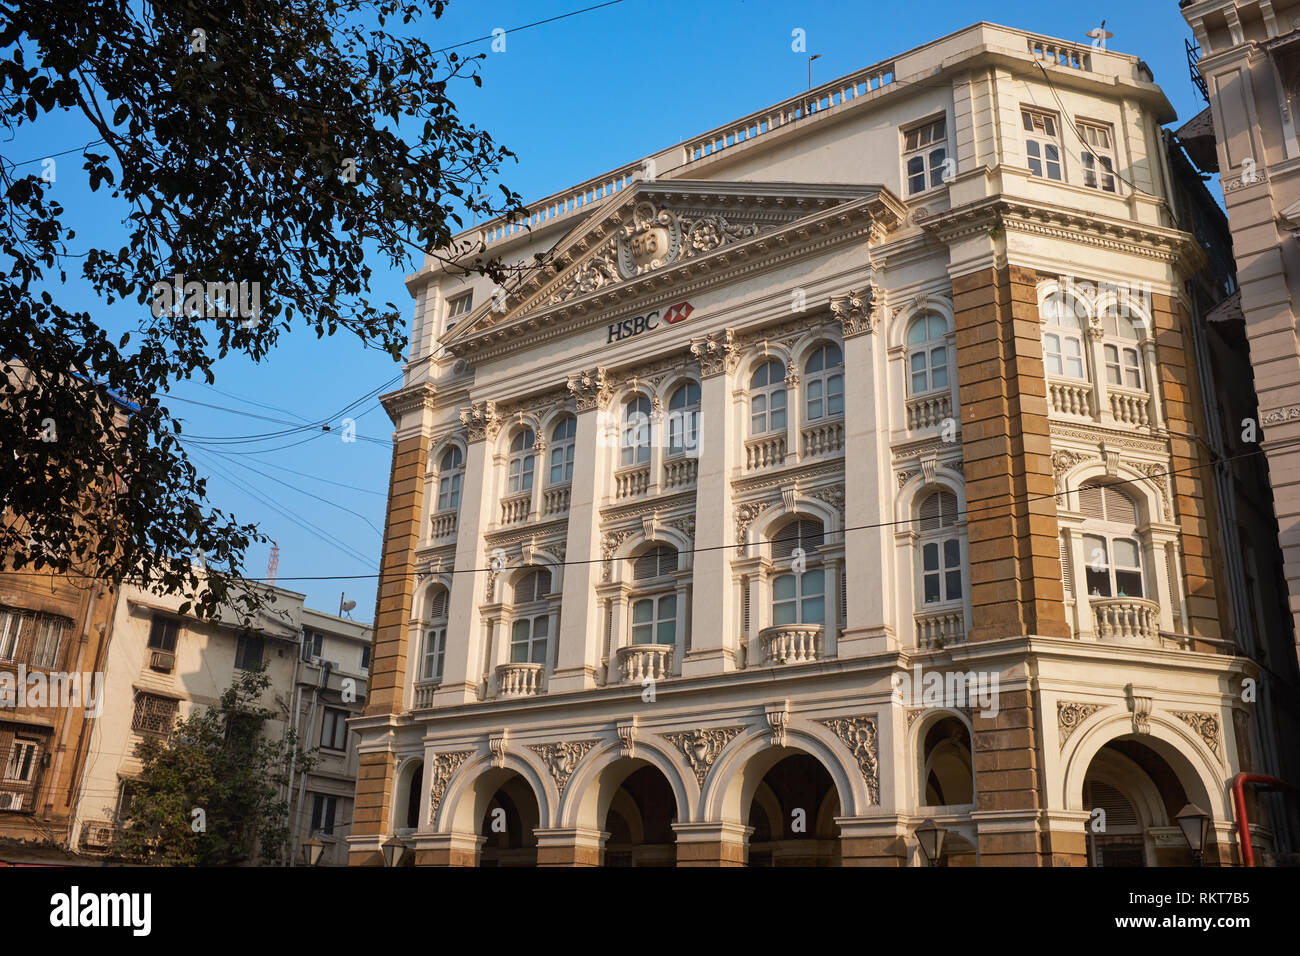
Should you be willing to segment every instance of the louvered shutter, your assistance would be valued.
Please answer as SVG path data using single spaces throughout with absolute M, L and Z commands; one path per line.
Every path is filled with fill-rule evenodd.
M 823 527 L 820 521 L 806 519 L 789 524 L 774 534 L 772 538 L 772 559 L 789 558 L 796 548 L 802 548 L 806 554 L 817 551 L 822 546 L 824 539 Z
M 923 532 L 936 530 L 954 524 L 956 520 L 957 508 L 956 497 L 951 492 L 941 491 L 932 494 L 922 502 L 919 512 L 919 530 Z

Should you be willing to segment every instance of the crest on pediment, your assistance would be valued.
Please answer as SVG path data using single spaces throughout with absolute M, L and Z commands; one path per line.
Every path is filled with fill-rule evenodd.
M 617 264 L 621 278 L 632 278 L 676 260 L 680 250 L 682 230 L 678 217 L 669 209 L 658 209 L 653 202 L 646 200 L 638 203 L 634 208 L 631 222 L 624 226 L 617 238 Z

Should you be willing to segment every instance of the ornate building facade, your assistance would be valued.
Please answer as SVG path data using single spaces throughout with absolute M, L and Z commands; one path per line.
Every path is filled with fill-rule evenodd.
M 1246 762 L 1254 727 L 1241 688 L 1258 670 L 1238 649 L 1219 567 L 1223 545 L 1196 357 L 1200 323 L 1187 283 L 1212 271 L 1205 252 L 1174 210 L 1174 178 L 1160 126 L 1175 114 L 1139 59 L 981 23 L 542 200 L 527 223 L 494 223 L 465 235 L 478 257 L 529 265 L 504 288 L 431 259 L 407 283 L 416 303 L 406 384 L 384 401 L 397 426 L 369 702 L 357 729 L 361 755 L 350 861 L 374 865 L 388 843 L 418 865 L 919 864 L 923 823 L 941 829 L 945 865 L 1179 863 L 1191 859 L 1175 817 L 1189 804 L 1210 816 L 1208 859 L 1236 857 L 1228 783 Z

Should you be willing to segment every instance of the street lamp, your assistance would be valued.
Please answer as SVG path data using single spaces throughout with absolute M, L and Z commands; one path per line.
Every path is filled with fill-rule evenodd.
M 1191 850 L 1193 858 L 1198 866 L 1203 865 L 1203 856 L 1210 820 L 1210 815 L 1195 805 L 1189 803 L 1176 815 L 1176 820 Z
M 313 867 L 317 866 L 321 858 L 326 845 L 316 837 L 313 836 L 302 844 L 303 856 L 309 867 Z
M 946 829 L 930 819 L 916 828 L 915 833 L 921 852 L 929 866 L 936 866 L 941 858 L 943 845 L 946 834 Z
M 382 845 L 382 849 L 386 867 L 395 867 L 400 864 L 405 850 L 404 844 L 395 836 Z

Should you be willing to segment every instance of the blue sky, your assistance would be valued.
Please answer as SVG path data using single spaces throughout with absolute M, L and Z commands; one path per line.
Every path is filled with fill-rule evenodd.
M 1110 49 L 1141 56 L 1184 121 L 1203 107 L 1188 77 L 1183 40 L 1191 35 L 1173 0 L 1131 2 L 1115 8 L 1030 2 L 966 3 L 783 2 L 779 0 L 625 0 L 569 18 L 506 35 L 504 52 L 492 52 L 490 39 L 458 49 L 461 54 L 485 53 L 482 90 L 467 82 L 450 91 L 462 114 L 519 155 L 519 163 L 506 165 L 502 181 L 531 201 L 802 91 L 807 86 L 808 54 L 817 53 L 813 83 L 822 83 L 983 19 L 1078 42 L 1105 17 Z M 378 567 L 393 426 L 376 400 L 370 399 L 351 412 L 360 441 L 345 444 L 336 432 L 233 444 L 195 456 L 216 505 L 257 524 L 280 546 L 278 579 L 320 610 L 336 612 L 341 590 L 358 603 L 353 616 L 369 622 L 374 612 L 375 580 L 293 580 L 304 576 L 373 575 Z M 378 387 L 400 371 L 385 354 L 364 350 L 346 333 L 320 340 L 301 329 L 260 365 L 232 357 L 218 364 L 215 390 L 193 381 L 176 384 L 169 405 L 191 435 L 235 437 L 279 431 L 287 426 L 256 418 L 319 420 Z M 433 47 L 444 47 L 591 6 L 593 0 L 534 0 L 490 3 L 454 0 L 440 20 L 428 19 L 420 28 Z M 88 190 L 79 155 L 58 156 L 54 191 L 81 240 L 116 249 L 126 235 L 121 204 Z M 9 161 L 36 159 L 82 145 L 95 137 L 83 123 L 71 116 L 46 118 L 0 149 Z M 134 329 L 139 319 L 135 304 L 106 306 L 73 278 L 64 302 L 93 311 L 112 332 Z M 376 260 L 376 300 L 396 302 L 411 317 L 402 271 Z M 270 546 L 250 551 L 247 574 L 264 575 Z M 791 37 L 796 28 L 805 31 L 807 53 L 792 52 Z

